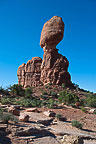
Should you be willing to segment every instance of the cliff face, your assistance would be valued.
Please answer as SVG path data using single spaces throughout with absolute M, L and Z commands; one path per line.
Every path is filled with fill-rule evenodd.
M 62 18 L 55 16 L 48 21 L 44 24 L 43 28 L 41 33 L 40 44 L 44 51 L 43 60 L 41 58 L 37 57 L 33 57 L 31 61 L 30 59 L 27 63 L 28 64 L 23 64 L 19 67 L 17 72 L 18 78 L 18 83 L 22 85 L 23 87 L 32 86 L 37 86 L 42 84 L 45 85 L 49 83 L 60 85 L 63 83 L 67 86 L 68 86 L 72 85 L 71 81 L 71 77 L 69 73 L 68 74 L 68 69 L 69 63 L 66 57 L 59 54 L 57 48 L 56 50 L 56 45 L 62 40 L 64 33 L 64 24 L 62 20 Z

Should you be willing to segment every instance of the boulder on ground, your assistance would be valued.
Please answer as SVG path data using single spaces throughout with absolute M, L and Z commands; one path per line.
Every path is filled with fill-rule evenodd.
M 75 135 L 64 135 L 63 137 L 62 144 L 83 144 L 83 138 Z
M 29 108 L 25 110 L 27 111 L 25 112 L 41 112 L 36 108 Z
M 55 117 L 56 113 L 50 110 L 46 111 L 44 111 L 44 115 L 48 116 L 49 117 Z
M 19 116 L 20 115 L 20 111 L 16 108 L 12 106 L 8 108 L 8 112 L 12 113 L 14 115 Z
M 19 119 L 19 121 L 26 122 L 30 121 L 29 120 L 29 115 L 25 114 L 21 113 L 23 114 L 20 114 Z

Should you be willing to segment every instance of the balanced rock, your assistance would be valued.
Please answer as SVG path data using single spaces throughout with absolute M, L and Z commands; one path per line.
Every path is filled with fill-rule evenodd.
M 56 46 L 62 39 L 64 34 L 64 22 L 63 22 L 61 17 L 55 16 L 48 21 L 44 24 L 43 28 L 41 33 L 40 44 L 44 51 L 43 60 L 39 57 L 33 57 L 31 61 L 30 59 L 27 63 L 28 64 L 23 64 L 19 67 L 17 72 L 18 78 L 18 83 L 24 87 L 25 88 L 29 86 L 37 86 L 42 84 L 45 85 L 49 83 L 51 83 L 55 85 L 60 85 L 63 83 L 67 86 L 72 86 L 71 77 L 68 71 L 69 62 L 68 61 L 66 57 L 58 53 L 58 49 L 57 51 Z
M 32 86 L 36 86 L 40 84 L 41 69 L 41 67 L 42 59 L 39 57 L 33 57 L 32 59 L 27 62 L 27 64 L 23 64 L 19 67 L 17 72 L 18 78 L 18 83 L 24 87 Z
M 72 85 L 71 81 L 71 77 L 69 73 L 68 74 L 68 69 L 69 63 L 66 57 L 59 54 L 57 48 L 56 50 L 56 45 L 62 40 L 64 31 L 64 24 L 62 20 L 62 18 L 55 16 L 54 17 L 50 19 L 47 23 L 45 23 L 43 28 L 41 34 L 40 44 L 44 51 L 43 59 L 41 67 L 41 79 L 40 77 L 41 82 L 45 85 L 49 83 L 55 84 L 57 85 L 61 85 L 63 83 L 67 86 L 68 86 Z

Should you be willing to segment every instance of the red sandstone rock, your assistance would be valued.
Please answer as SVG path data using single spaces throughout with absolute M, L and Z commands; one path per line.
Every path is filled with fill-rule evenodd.
M 64 31 L 64 24 L 61 17 L 55 16 L 53 17 L 48 21 L 44 24 L 43 28 L 41 33 L 40 44 L 42 48 L 46 45 L 46 46 L 55 45 L 55 46 L 62 40 Z
M 22 85 L 23 87 L 34 86 L 38 86 L 40 83 L 41 70 L 41 66 L 42 60 L 40 57 L 33 57 L 31 61 L 30 59 L 27 63 L 28 64 L 23 64 L 19 67 L 17 72 L 18 78 L 18 83 Z

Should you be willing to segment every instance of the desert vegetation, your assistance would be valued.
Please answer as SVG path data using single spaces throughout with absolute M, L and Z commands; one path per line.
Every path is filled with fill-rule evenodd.
M 1 87 L 0 88 L 0 93 L 1 95 L 0 100 L 1 104 L 11 104 L 15 105 L 17 104 L 21 106 L 30 107 L 42 107 L 42 106 L 50 108 L 55 108 L 56 106 L 56 105 L 64 103 L 65 105 L 69 105 L 75 107 L 76 107 L 76 103 L 79 103 L 81 110 L 85 112 L 86 111 L 84 107 L 87 107 L 85 106 L 96 108 L 96 94 L 91 92 L 82 90 L 78 88 L 78 92 L 76 87 L 76 89 L 69 89 L 64 86 L 64 84 L 62 84 L 60 88 L 57 89 L 55 88 L 50 84 L 46 85 L 45 88 L 38 88 L 40 91 L 41 92 L 40 95 L 37 96 L 36 94 L 36 90 L 34 93 L 34 88 L 32 87 L 28 87 L 24 89 L 21 85 L 15 84 L 5 89 Z M 82 98 L 79 96 L 82 95 Z

